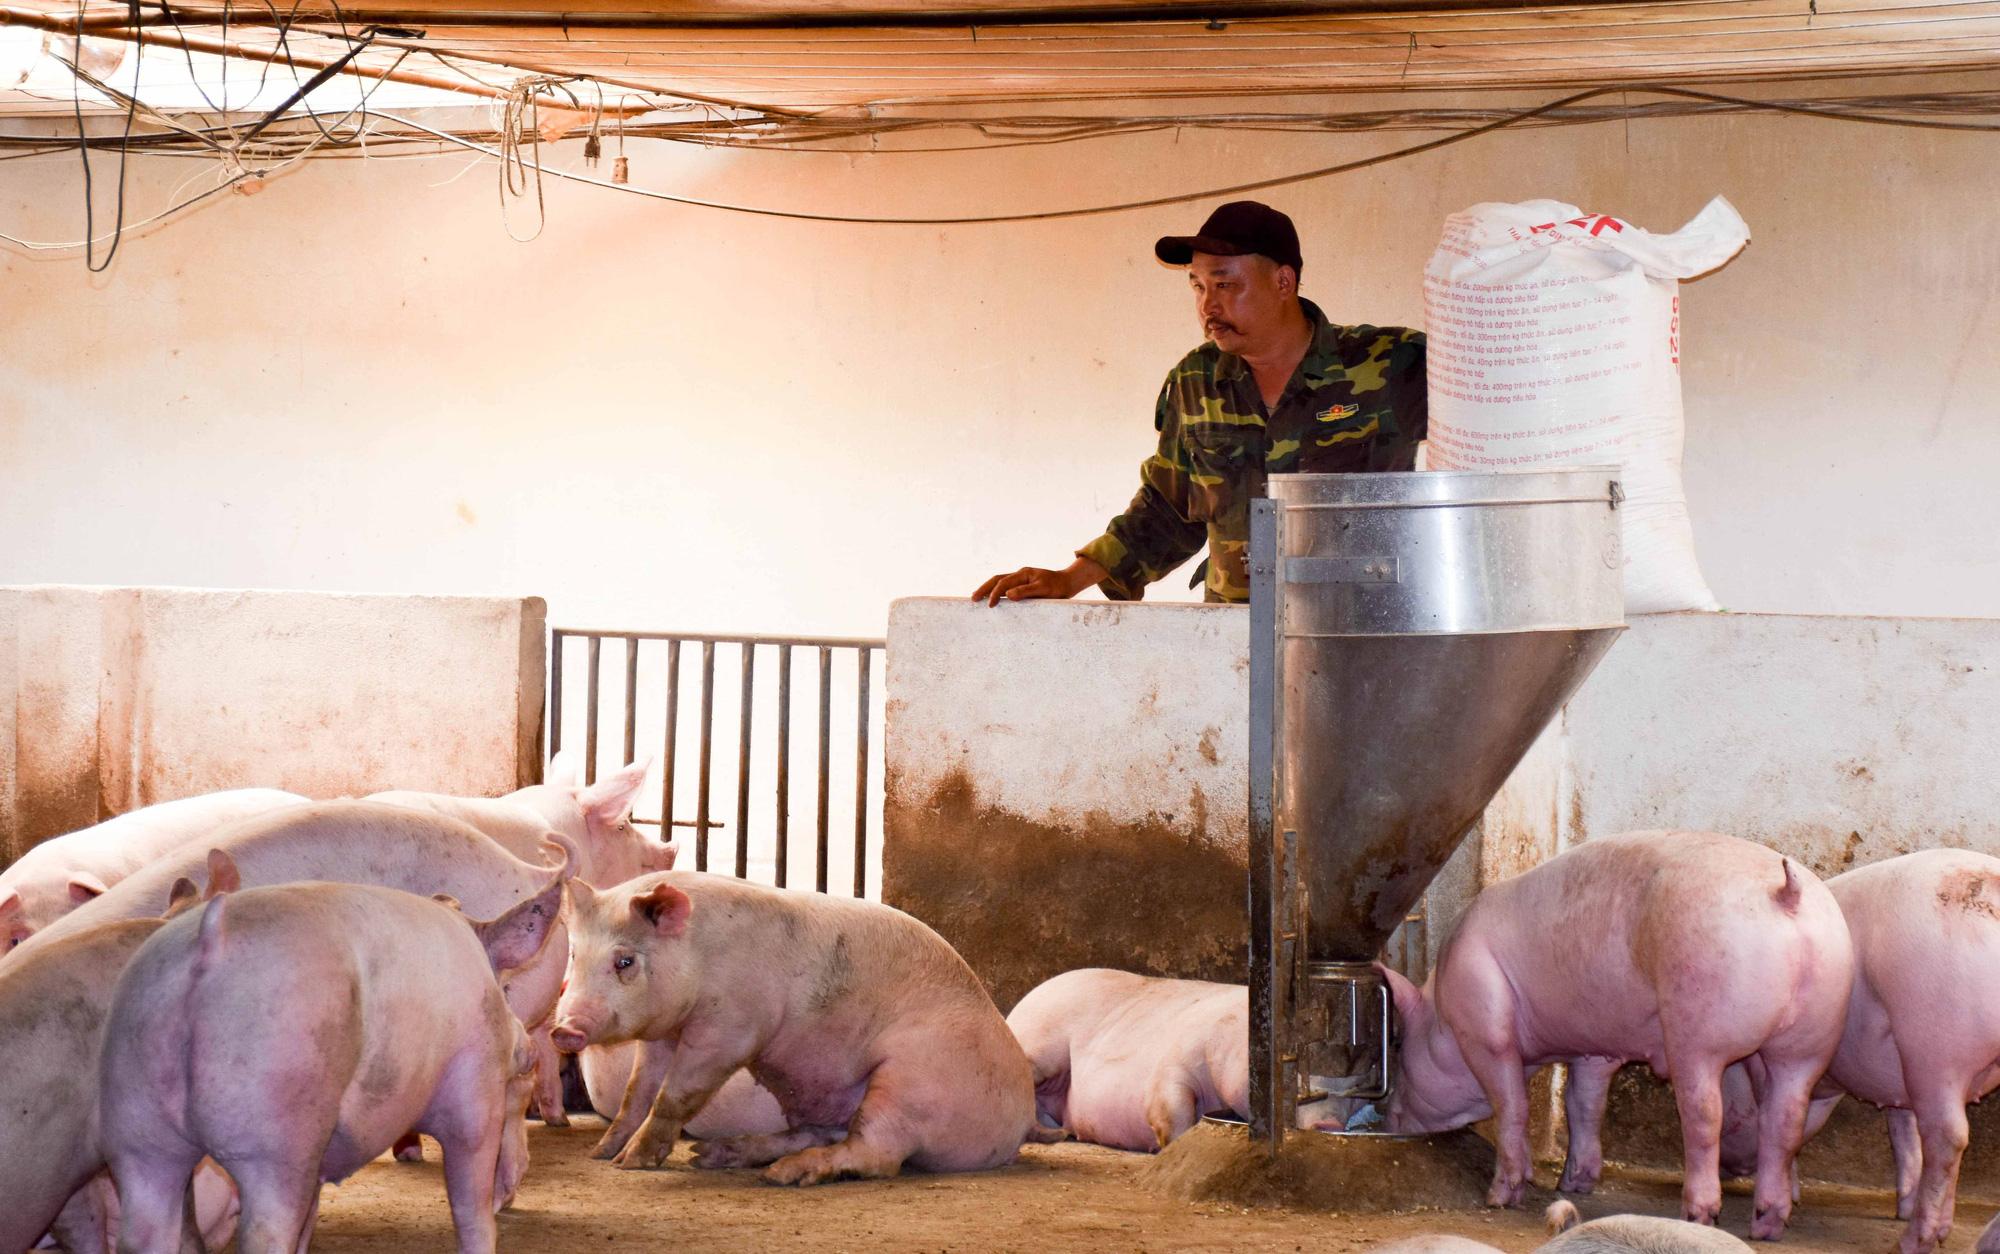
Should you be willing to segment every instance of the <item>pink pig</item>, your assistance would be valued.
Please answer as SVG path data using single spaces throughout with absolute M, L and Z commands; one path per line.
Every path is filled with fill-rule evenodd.
M 190 797 L 140 808 L 81 830 L 40 842 L 0 873 L 0 957 L 19 943 L 158 859 L 180 851 L 185 845 L 207 841 L 236 821 L 276 809 L 306 803 L 307 797 L 272 789 L 241 789 Z
M 1036 1128 L 1031 1067 L 974 973 L 937 934 L 906 914 L 878 904 L 773 888 L 702 873 L 668 871 L 599 893 L 573 881 L 570 892 L 571 959 L 553 1038 L 563 1050 L 633 1039 L 672 1044 L 669 1067 L 648 1077 L 637 1068 L 621 1114 L 595 1152 L 629 1169 L 663 1166 L 687 1122 L 742 1068 L 775 1096 L 788 1119 L 788 1132 L 703 1142 L 696 1164 L 704 1167 L 768 1166 L 764 1176 L 775 1183 L 810 1184 L 846 1176 L 894 1176 L 907 1163 L 932 1171 L 978 1170 L 1007 1163 Z
M 576 845 L 580 854 L 576 877 L 596 888 L 608 887 L 646 873 L 672 869 L 677 847 L 643 836 L 630 821 L 633 802 L 650 766 L 647 761 L 635 762 L 586 787 L 572 782 L 565 758 L 551 764 L 549 782 L 524 788 L 498 798 L 469 798 L 414 791 L 393 791 L 374 794 L 365 799 L 417 808 L 468 823 L 521 858 L 534 860 L 548 831 L 558 831 Z
M 2000 977 L 2000 858 L 1959 848 L 1916 852 L 1857 868 L 1827 881 L 1854 938 L 1856 975 L 1841 1040 L 1812 1109 L 1807 1133 L 1817 1131 L 1844 1093 L 1887 1109 L 1897 1172 L 1898 1217 L 1909 1220 L 1898 1249 L 1904 1254 L 1926 1254 L 1944 1241 L 1952 1226 L 1958 1170 L 1970 1134 L 1964 1106 L 2000 1086 L 2000 1007 L 1979 994 Z M 1729 1091 L 1732 1122 L 1741 1128 L 1762 1108 L 1754 1096 L 1755 1069 L 1748 1069 Z M 1739 1130 L 1725 1140 L 1724 1161 L 1742 1169 L 1762 1164 L 1761 1147 Z
M 1205 1113 L 1225 1110 L 1248 1117 L 1248 996 L 1246 986 L 1142 976 L 1109 969 L 1083 969 L 1057 975 L 1028 992 L 1006 1019 L 1033 1065 L 1039 1115 L 1084 1141 L 1133 1150 L 1158 1150 L 1192 1126 Z
M 116 1198 L 104 1174 L 97 1130 L 99 1051 L 118 976 L 139 948 L 165 924 L 158 918 L 110 923 L 81 932 L 0 969 L 0 1058 L 0 1107 L 11 1115 L 0 1123 L 0 1253 L 20 1254 L 48 1229 L 71 1254 L 102 1252 L 117 1226 Z M 226 1244 L 235 1228 L 235 1187 L 211 1164 L 205 1164 L 194 1180 L 199 1229 L 211 1249 Z M 174 912 L 195 905 L 195 887 L 184 879 L 175 887 Z M 233 888 L 234 880 L 211 883 L 211 892 Z
M 446 1185 L 461 1252 L 494 1250 L 494 1213 L 510 1200 L 526 1166 L 525 1112 L 534 1055 L 494 975 L 526 964 L 542 950 L 561 909 L 560 881 L 488 924 L 470 924 L 454 908 L 407 893 L 360 884 L 294 883 L 222 896 L 160 929 L 131 960 L 114 995 L 100 1068 L 100 1137 L 122 1204 L 121 1250 L 133 1254 L 176 1246 L 188 1177 L 206 1153 L 236 1180 L 243 1202 L 238 1246 L 248 1254 L 286 1254 L 306 1247 L 316 1214 L 320 1182 L 344 1180 L 412 1126 L 437 1138 L 444 1148 Z
M 1626 1062 L 1640 1058 L 1673 1084 L 1684 1141 L 1683 1215 L 1692 1222 L 1714 1224 L 1721 1205 L 1718 1159 L 1723 1119 L 1722 1075 L 1729 1064 L 1753 1056 L 1766 1081 L 1757 1137 L 1764 1151 L 1756 1184 L 1752 1237 L 1777 1239 L 1788 1221 L 1792 1199 L 1790 1167 L 1804 1134 L 1809 1096 L 1838 1044 L 1855 962 L 1849 936 L 1831 892 L 1814 877 L 1765 847 L 1713 832 L 1642 832 L 1593 839 L 1515 878 L 1489 887 L 1472 903 L 1422 991 L 1385 967 L 1402 1023 L 1400 1078 L 1390 1100 L 1388 1127 L 1393 1132 L 1440 1131 L 1498 1114 L 1498 1160 L 1488 1204 L 1519 1205 L 1529 1176 L 1527 1074 L 1549 1062 L 1568 1061 L 1569 1153 L 1559 1188 L 1587 1193 L 1601 1174 L 1600 1126 L 1611 1077 Z

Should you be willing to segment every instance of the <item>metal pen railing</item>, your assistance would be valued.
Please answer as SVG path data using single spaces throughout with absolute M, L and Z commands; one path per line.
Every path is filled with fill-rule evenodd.
M 761 764 L 768 764 L 773 782 L 767 794 L 773 884 L 787 887 L 791 861 L 793 653 L 810 650 L 817 658 L 817 768 L 814 790 L 813 882 L 817 891 L 828 892 L 832 863 L 833 803 L 839 799 L 832 788 L 833 712 L 836 681 L 851 692 L 854 701 L 851 890 L 855 897 L 867 896 L 871 843 L 880 809 L 880 787 L 870 769 L 881 759 L 873 751 L 880 723 L 872 698 L 873 655 L 886 646 L 882 639 L 686 633 L 560 628 L 552 629 L 547 752 L 551 760 L 564 746 L 566 657 L 575 641 L 584 648 L 583 782 L 597 778 L 607 687 L 602 655 L 605 641 L 622 641 L 622 763 L 635 761 L 651 711 L 658 711 L 660 779 L 658 817 L 633 817 L 636 824 L 658 827 L 664 839 L 676 828 L 693 829 L 693 869 L 711 870 L 711 833 L 730 832 L 733 839 L 733 875 L 748 879 L 752 874 L 753 781 Z M 736 649 L 739 671 L 735 706 L 737 745 L 733 828 L 714 818 L 717 647 Z M 692 819 L 683 818 L 677 792 L 682 755 L 682 652 L 689 645 L 699 646 L 699 706 Z M 775 736 L 762 746 L 755 737 L 760 696 L 755 676 L 759 652 L 776 653 Z M 642 682 L 642 651 L 652 656 L 655 685 Z M 838 665 L 836 654 L 853 653 L 852 670 Z M 650 704 L 644 697 L 649 686 L 657 694 Z

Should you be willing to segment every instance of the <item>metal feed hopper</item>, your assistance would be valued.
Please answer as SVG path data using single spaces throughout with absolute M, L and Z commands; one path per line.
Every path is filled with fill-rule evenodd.
M 1393 1004 L 1372 962 L 1529 747 L 1623 629 L 1619 489 L 1613 467 L 1529 472 L 1274 475 L 1251 515 L 1250 1135 L 1276 1149 L 1309 1102 L 1321 1116 L 1385 1097 L 1393 1083 Z

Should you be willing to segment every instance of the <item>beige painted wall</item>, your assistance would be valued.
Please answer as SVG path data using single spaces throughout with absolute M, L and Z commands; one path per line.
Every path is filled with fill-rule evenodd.
M 0 865 L 42 840 L 148 804 L 226 788 L 261 786 L 328 798 L 405 787 L 491 796 L 538 780 L 546 609 L 538 599 L 360 596 L 145 588 L 0 587 Z
M 510 243 L 497 214 L 494 170 L 457 159 L 325 162 L 128 243 L 110 274 L 0 253 L 0 470 L 0 580 L 544 595 L 556 622 L 880 634 L 893 596 L 966 592 L 987 573 L 1026 562 L 1059 563 L 1129 497 L 1162 372 L 1197 339 L 1182 279 L 1150 259 L 1151 238 L 1198 223 L 1207 205 L 1008 227 L 823 226 L 684 208 L 579 186 L 551 185 L 548 228 L 534 244 Z M 2000 615 L 2000 498 L 1986 489 L 2000 456 L 2000 304 L 1990 139 L 1785 118 L 1650 121 L 1499 135 L 1390 166 L 1268 193 L 1298 217 L 1307 242 L 1306 292 L 1342 319 L 1417 320 L 1420 270 L 1446 213 L 1480 199 L 1553 195 L 1669 229 L 1718 192 L 1737 203 L 1757 236 L 1742 258 L 1685 292 L 1690 489 L 1702 559 L 1724 604 L 1758 611 Z M 1311 168 L 1421 137 L 1237 137 L 1165 132 L 1056 147 L 954 155 L 791 155 L 632 146 L 635 179 L 695 194 L 820 212 L 1001 212 L 1134 198 Z M 0 230 L 73 239 L 82 225 L 74 154 L 0 165 Z M 198 166 L 159 158 L 134 164 L 132 214 L 151 213 Z

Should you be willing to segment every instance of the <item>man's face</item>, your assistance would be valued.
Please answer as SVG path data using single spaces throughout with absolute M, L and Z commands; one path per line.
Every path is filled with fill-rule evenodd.
M 1239 353 L 1260 348 L 1283 328 L 1288 303 L 1296 298 L 1297 272 L 1260 255 L 1221 256 L 1196 252 L 1187 271 L 1203 333 L 1225 351 Z

